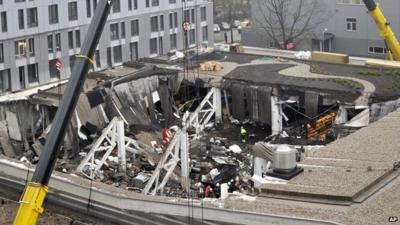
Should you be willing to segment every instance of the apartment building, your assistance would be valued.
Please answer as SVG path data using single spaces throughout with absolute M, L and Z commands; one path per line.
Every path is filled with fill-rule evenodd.
M 326 51 L 344 53 L 355 56 L 378 58 L 386 58 L 386 49 L 384 41 L 380 37 L 376 26 L 371 17 L 368 15 L 366 7 L 361 0 L 317 0 L 322 1 L 326 10 L 325 14 L 327 18 L 315 18 L 327 21 L 322 24 L 314 28 L 312 33 L 308 34 L 304 40 L 295 42 L 297 50 L 311 50 Z M 255 0 L 251 0 L 253 23 L 253 28 L 242 31 L 242 40 L 244 45 L 260 47 L 275 47 L 264 33 L 263 26 L 256 21 L 263 21 L 255 18 L 262 16 L 261 11 L 254 2 Z M 376 0 L 381 6 L 385 15 L 390 22 L 391 26 L 398 38 L 400 38 L 400 1 L 396 0 Z
M 99 0 L 0 0 L 0 92 L 15 91 L 67 78 L 71 75 L 71 69 L 74 62 L 75 55 L 79 54 L 91 20 Z M 113 5 L 97 49 L 94 56 L 95 63 L 93 70 L 99 70 L 120 65 L 124 62 L 162 55 L 175 50 L 182 50 L 184 46 L 193 47 L 200 43 L 211 46 L 213 42 L 213 9 L 212 2 L 204 0 L 113 0 Z M 182 30 L 183 21 L 190 21 L 190 28 L 186 40 Z M 59 73 L 56 64 L 59 60 L 63 64 Z

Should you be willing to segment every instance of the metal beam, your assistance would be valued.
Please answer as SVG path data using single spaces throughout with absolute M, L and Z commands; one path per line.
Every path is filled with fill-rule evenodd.
M 85 158 L 81 162 L 76 171 L 90 179 L 94 179 L 96 174 L 105 163 L 107 159 L 115 148 L 119 144 L 119 150 L 126 152 L 126 150 L 134 154 L 142 154 L 145 152 L 143 150 L 136 141 L 130 138 L 123 136 L 124 134 L 123 127 L 124 123 L 122 119 L 115 117 L 103 131 L 101 136 L 97 139 L 95 143 Z M 126 169 L 126 153 L 120 153 L 125 155 L 123 158 L 121 154 L 121 160 L 125 161 L 125 167 Z M 118 126 L 121 131 L 117 134 Z M 151 164 L 154 165 L 154 162 L 149 159 Z M 121 135 L 121 139 L 119 135 Z
M 182 135 L 184 135 L 180 129 L 175 134 L 168 147 L 164 153 L 152 175 L 142 192 L 142 193 L 147 194 L 152 193 L 150 194 L 155 195 L 159 190 L 161 195 L 164 187 L 168 181 L 173 171 L 180 160 L 179 154 L 181 142 Z M 166 175 L 162 176 L 162 171 L 165 170 L 165 174 Z

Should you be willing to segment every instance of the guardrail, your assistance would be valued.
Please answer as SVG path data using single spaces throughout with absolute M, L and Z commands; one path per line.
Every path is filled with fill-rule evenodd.
M 52 202 L 74 210 L 86 210 L 87 214 L 95 215 L 101 218 L 108 218 L 120 224 L 142 224 L 151 219 L 152 216 L 158 219 L 163 216 L 182 218 L 188 218 L 188 206 L 190 206 L 190 216 L 197 220 L 204 220 L 216 222 L 220 222 L 224 224 L 231 224 L 274 225 L 338 225 L 337 223 L 291 217 L 287 217 L 265 214 L 242 211 L 232 210 L 210 206 L 202 207 L 201 202 L 197 200 L 189 200 L 163 197 L 159 196 L 147 196 L 135 193 L 127 194 L 102 190 L 96 186 L 90 189 L 90 181 L 84 179 L 80 182 L 75 181 L 79 178 L 71 176 L 71 180 L 57 173 L 53 173 L 49 184 L 50 192 L 47 199 Z M 0 157 L 0 185 L 12 187 L 22 190 L 26 181 L 34 173 L 31 167 L 28 175 L 28 167 L 24 164 L 6 159 Z M 88 198 L 90 196 L 90 207 L 88 211 Z

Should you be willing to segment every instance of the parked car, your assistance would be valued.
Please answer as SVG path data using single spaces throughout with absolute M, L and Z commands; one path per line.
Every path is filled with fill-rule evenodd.
M 221 31 L 220 26 L 218 24 L 214 24 L 213 27 L 213 31 L 216 32 L 216 33 Z
M 242 27 L 247 27 L 251 26 L 251 21 L 248 19 L 246 19 L 242 21 L 241 24 Z
M 224 22 L 222 22 L 221 25 L 222 29 L 225 30 L 230 30 L 231 28 L 231 27 L 228 23 Z
M 237 28 L 237 27 L 241 26 L 241 21 L 239 20 L 234 20 L 233 25 L 233 26 Z

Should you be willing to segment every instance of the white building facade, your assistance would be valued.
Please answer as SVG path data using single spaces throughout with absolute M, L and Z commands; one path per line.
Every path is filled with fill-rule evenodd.
M 99 0 L 0 0 L 0 92 L 16 91 L 67 78 L 71 75 L 71 68 L 73 64 L 75 55 L 79 54 L 89 25 Z M 134 61 L 144 57 L 153 57 L 177 50 L 182 50 L 185 46 L 194 47 L 201 43 L 209 46 L 213 46 L 213 9 L 212 2 L 205 0 L 166 0 L 113 0 L 113 5 L 97 49 L 94 56 L 95 63 L 94 70 L 98 71 L 109 67 L 121 65 L 123 62 Z M 182 29 L 183 20 L 191 23 L 186 43 Z M 63 63 L 60 74 L 56 69 L 55 62 L 59 59 Z

